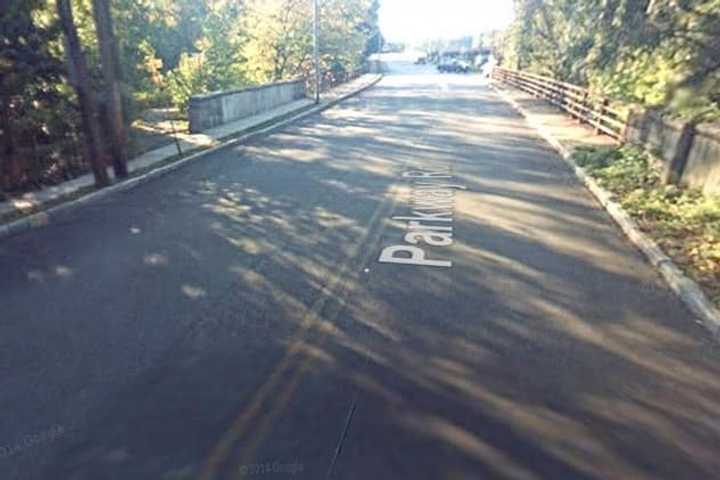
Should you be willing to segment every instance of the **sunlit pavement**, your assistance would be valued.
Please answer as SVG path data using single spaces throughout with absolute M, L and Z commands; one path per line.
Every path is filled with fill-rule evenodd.
M 61 222 L 0 242 L 0 374 L 0 479 L 234 479 L 243 478 L 364 479 L 712 479 L 720 476 L 720 354 L 686 311 L 549 148 L 477 75 L 438 75 L 432 67 L 393 62 L 390 74 L 377 87 L 333 109 L 251 144 L 221 151 L 159 180 L 76 211 Z M 452 246 L 420 246 L 428 257 L 453 263 L 449 268 L 377 262 L 384 248 L 403 245 L 414 212 L 410 201 L 419 182 L 410 172 L 452 177 Z

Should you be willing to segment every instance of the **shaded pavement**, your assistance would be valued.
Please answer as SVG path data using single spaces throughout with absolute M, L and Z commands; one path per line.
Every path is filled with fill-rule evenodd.
M 0 479 L 234 479 L 238 478 L 439 479 L 708 479 L 720 477 L 720 355 L 714 345 L 548 146 L 476 76 L 437 75 L 428 68 L 394 64 L 392 73 L 375 88 L 331 110 L 249 144 L 216 152 L 170 175 L 68 214 L 61 222 L 0 242 L 0 375 L 0 446 L 22 444 L 0 458 Z M 390 217 L 409 214 L 407 170 L 451 167 L 455 182 L 468 188 L 456 194 L 453 246 L 431 251 L 453 261 L 452 269 L 377 263 L 381 248 L 403 242 L 405 224 Z M 59 436 L 41 435 L 57 425 Z

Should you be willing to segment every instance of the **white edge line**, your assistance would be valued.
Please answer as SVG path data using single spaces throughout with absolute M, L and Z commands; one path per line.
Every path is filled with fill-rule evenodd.
M 214 146 L 171 162 L 165 165 L 154 168 L 144 174 L 118 182 L 99 190 L 88 193 L 76 199 L 67 201 L 37 213 L 28 215 L 0 226 L 0 240 L 32 229 L 50 224 L 54 219 L 53 217 L 118 192 L 129 190 L 137 186 L 178 169 L 194 160 L 222 149 L 242 143 L 252 138 L 263 135 L 288 125 L 296 121 L 331 108 L 345 100 L 358 94 L 374 86 L 385 76 L 378 74 L 376 78 L 359 88 L 326 103 L 308 108 L 302 107 L 302 111 L 298 114 L 267 126 L 260 129 L 220 143 Z

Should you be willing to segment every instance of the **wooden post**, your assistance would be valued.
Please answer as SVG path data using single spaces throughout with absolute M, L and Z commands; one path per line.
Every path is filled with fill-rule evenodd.
M 587 114 L 585 109 L 588 108 L 589 103 L 588 101 L 589 93 L 586 89 L 583 94 L 583 97 L 580 104 L 582 108 L 578 113 L 577 120 L 580 124 L 584 122 L 582 121 L 586 119 L 586 114 Z
M 629 129 L 631 120 L 633 116 L 633 111 L 635 110 L 631 108 L 627 116 L 624 120 L 623 129 L 621 133 L 621 138 L 620 140 L 623 144 L 629 141 L 629 134 L 630 130 Z
M 560 108 L 565 111 L 567 111 L 567 106 L 565 101 L 566 99 L 565 90 L 565 86 L 563 85 L 558 86 L 555 82 L 554 86 L 556 90 L 557 97 L 559 104 Z
M 596 114 L 595 122 L 596 120 L 595 129 L 595 133 L 599 135 L 602 131 L 600 128 L 602 117 L 604 116 L 606 107 L 609 105 L 609 101 L 607 98 L 603 98 L 600 104 L 599 110 Z
M 696 133 L 696 126 L 694 122 L 687 122 L 682 126 L 680 136 L 676 145 L 672 158 L 666 159 L 665 164 L 666 166 L 662 173 L 662 182 L 668 184 L 679 184 L 683 175 L 688 158 L 690 154 Z
M 122 97 L 120 85 L 120 68 L 117 56 L 117 49 L 109 0 L 93 0 L 94 17 L 100 50 L 102 68 L 107 94 L 107 121 L 110 133 L 111 155 L 115 176 L 121 178 L 128 177 L 127 160 L 126 137 L 122 103 Z

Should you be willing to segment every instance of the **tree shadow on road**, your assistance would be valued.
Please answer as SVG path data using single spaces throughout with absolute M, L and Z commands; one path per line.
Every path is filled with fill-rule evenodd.
M 150 185 L 90 207 L 53 230 L 55 245 L 41 239 L 5 246 L 19 258 L 43 251 L 25 271 L 49 272 L 60 257 L 73 273 L 69 278 L 24 279 L 57 302 L 57 311 L 38 314 L 30 321 L 39 331 L 63 312 L 76 311 L 55 334 L 71 329 L 80 359 L 97 362 L 96 374 L 80 381 L 58 371 L 57 383 L 90 384 L 99 398 L 46 470 L 57 478 L 240 478 L 247 464 L 299 461 L 304 467 L 298 478 L 324 478 L 334 456 L 349 409 L 353 414 L 341 454 L 334 463 L 338 478 L 668 479 L 713 477 L 720 469 L 720 357 L 706 335 L 694 326 L 689 315 L 545 144 L 485 87 L 465 86 L 445 96 L 429 85 L 408 98 L 404 90 L 381 86 L 339 108 L 247 145 L 221 152 Z M 453 248 L 432 252 L 453 257 L 450 270 L 381 265 L 376 262 L 381 247 L 402 241 L 404 230 L 391 215 L 409 213 L 402 171 L 427 164 L 452 166 L 457 181 L 469 189 L 457 195 Z M 127 278 L 135 279 L 124 300 L 105 295 L 106 305 L 90 323 L 92 305 L 77 299 L 77 291 L 88 292 L 97 266 L 82 252 L 83 226 L 90 222 L 116 250 L 106 260 L 105 285 L 127 286 Z M 125 348 L 140 356 L 133 362 L 121 356 Z M 20 303 L 26 293 L 18 292 L 10 300 Z M 53 397 L 70 403 L 73 393 Z M 126 347 L 134 340 L 147 349 Z M 7 293 L 17 283 L 0 284 Z M 38 339 L 30 349 L 48 345 Z M 100 379 L 113 370 L 112 382 Z

